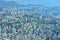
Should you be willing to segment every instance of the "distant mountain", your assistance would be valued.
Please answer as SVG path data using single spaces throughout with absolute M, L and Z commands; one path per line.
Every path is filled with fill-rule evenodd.
M 19 4 L 15 3 L 17 2 L 11 1 L 7 1 L 9 2 L 5 1 L 2 1 L 0 0 L 0 7 L 19 7 Z

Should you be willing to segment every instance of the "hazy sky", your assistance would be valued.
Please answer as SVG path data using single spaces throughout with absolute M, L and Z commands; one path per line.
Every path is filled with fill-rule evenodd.
M 20 4 L 25 4 L 26 5 L 26 4 L 34 4 L 34 5 L 45 5 L 45 6 L 60 6 L 60 0 L 12 0 Z M 6 1 L 9 1 L 9 0 L 6 0 Z M 11 0 L 10 1 L 11 1 Z

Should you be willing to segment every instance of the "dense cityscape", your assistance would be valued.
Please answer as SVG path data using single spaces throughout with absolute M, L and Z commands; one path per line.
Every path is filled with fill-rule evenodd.
M 58 16 L 60 15 L 56 16 L 51 13 L 47 14 L 40 13 L 38 10 L 40 9 L 34 9 L 35 10 L 31 11 L 33 9 L 30 9 L 24 8 L 24 9 L 20 7 L 19 9 L 15 8 L 11 8 L 7 7 L 9 8 L 3 8 L 1 12 L 0 10 L 0 40 L 60 40 L 60 23 L 59 19 L 60 21 L 60 16 Z
M 42 6 L 43 5 L 32 5 L 24 6 L 26 5 L 22 6 L 22 5 L 19 7 L 14 6 L 16 7 L 6 6 L 5 7 L 0 5 L 0 40 L 60 40 L 60 17 L 59 12 L 60 14 L 60 9 L 55 7 L 55 10 L 54 8 L 52 9 L 47 8 Z M 3 3 L 2 2 L 2 4 L 3 4 Z M 5 4 L 5 3 L 4 2 L 4 4 Z M 13 5 L 12 4 L 12 6 L 13 6 Z M 49 9 L 49 10 L 48 11 L 48 9 Z

